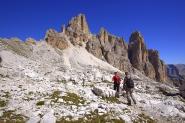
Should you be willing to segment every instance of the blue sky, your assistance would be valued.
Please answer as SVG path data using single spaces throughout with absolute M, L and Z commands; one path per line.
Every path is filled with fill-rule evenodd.
M 28 37 L 32 37 L 38 40 L 44 38 L 46 30 L 50 28 L 53 28 L 59 31 L 62 24 L 67 24 L 71 17 L 75 16 L 80 13 L 85 13 L 90 29 L 92 33 L 98 33 L 100 28 L 100 27 L 104 27 L 111 33 L 122 37 L 128 42 L 131 32 L 138 30 L 141 32 L 144 37 L 147 47 L 159 50 L 161 58 L 167 63 L 185 63 L 185 0 L 0 0 L 0 37 L 4 37 L 8 38 L 13 37 L 17 37 L 24 40 Z

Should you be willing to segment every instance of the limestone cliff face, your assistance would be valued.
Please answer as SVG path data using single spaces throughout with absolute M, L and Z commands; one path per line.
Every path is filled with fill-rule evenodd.
M 166 67 L 163 61 L 161 60 L 160 59 L 159 54 L 157 50 L 149 50 L 147 49 L 142 36 L 139 32 L 133 32 L 130 37 L 128 50 L 129 56 L 130 61 L 133 66 L 134 67 L 139 70 L 144 72 L 147 76 L 156 80 L 162 82 L 167 80 L 167 76 Z
M 101 28 L 98 34 L 94 35 L 90 32 L 89 27 L 87 23 L 85 15 L 81 14 L 77 16 L 72 18 L 68 25 L 66 26 L 62 26 L 62 28 L 61 32 L 57 32 L 53 30 L 49 30 L 46 35 L 46 41 L 51 45 L 54 47 L 58 47 L 60 49 L 64 49 L 70 46 L 69 45 L 67 41 L 67 39 L 69 40 L 71 44 L 76 45 L 85 46 L 85 47 L 88 51 L 89 52 L 98 58 L 107 62 L 115 67 L 120 69 L 121 70 L 126 71 L 133 72 L 133 68 L 135 68 L 139 70 L 144 74 L 149 77 L 158 81 L 165 81 L 167 77 L 166 72 L 165 64 L 160 60 L 158 53 L 155 52 L 157 51 L 148 50 L 144 42 L 144 39 L 140 33 L 136 31 L 132 33 L 129 40 L 129 44 L 128 44 L 121 38 L 113 35 L 108 32 L 105 28 Z
M 111 35 L 110 33 L 103 28 L 101 28 L 99 34 L 95 37 L 97 37 L 96 40 L 91 40 L 87 42 L 86 49 L 91 53 L 97 57 L 107 62 L 115 67 L 119 68 L 121 70 L 127 71 L 131 71 L 132 69 L 131 65 L 128 59 L 128 55 L 127 48 L 128 47 L 124 40 L 122 38 Z
M 129 40 L 128 51 L 130 61 L 134 68 L 135 68 L 141 71 L 147 75 L 149 77 L 153 79 L 155 79 L 155 71 L 153 65 L 149 62 L 148 55 L 148 51 L 144 42 L 144 40 L 142 36 L 139 32 L 133 32 L 131 35 Z

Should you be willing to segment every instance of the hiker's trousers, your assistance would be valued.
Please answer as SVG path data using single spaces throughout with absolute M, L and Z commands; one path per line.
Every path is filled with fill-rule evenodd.
M 114 91 L 115 89 L 118 93 L 119 92 L 120 86 L 120 84 L 114 82 Z
M 131 98 L 136 105 L 136 101 L 133 95 L 133 90 L 135 89 L 131 88 L 126 88 L 126 92 L 127 98 L 128 103 L 131 104 Z

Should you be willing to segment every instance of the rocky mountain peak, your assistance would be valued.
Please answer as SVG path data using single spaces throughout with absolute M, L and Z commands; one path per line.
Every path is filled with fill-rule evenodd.
M 140 32 L 138 31 L 134 31 L 136 32 L 132 32 L 131 37 L 130 35 L 129 43 L 134 42 L 138 42 L 142 44 L 144 44 L 144 39 Z
M 86 18 L 84 14 L 80 14 L 77 16 L 72 18 L 67 27 L 68 28 L 72 29 L 73 31 L 78 32 L 87 33 L 88 34 L 89 32 L 90 34 L 88 25 L 86 19 Z
M 108 37 L 109 39 L 109 34 L 107 30 L 106 29 L 102 27 L 100 30 L 99 34 L 98 35 L 100 41 L 108 41 L 109 40 Z
M 148 52 L 145 45 L 144 40 L 141 34 L 139 33 L 141 32 L 135 31 L 137 32 L 133 32 L 130 37 L 129 42 L 129 47 L 128 45 L 129 51 L 129 58 L 133 66 L 138 69 L 140 70 L 144 69 L 142 67 L 142 64 L 148 62 Z

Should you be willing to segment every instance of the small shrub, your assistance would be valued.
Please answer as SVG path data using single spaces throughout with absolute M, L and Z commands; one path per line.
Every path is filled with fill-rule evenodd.
M 84 104 L 85 102 L 85 101 L 81 96 L 80 98 L 77 94 L 68 92 L 65 96 L 62 96 L 62 98 L 66 103 L 67 104 L 71 105 L 69 104 L 74 105 L 78 106 L 80 104 Z

